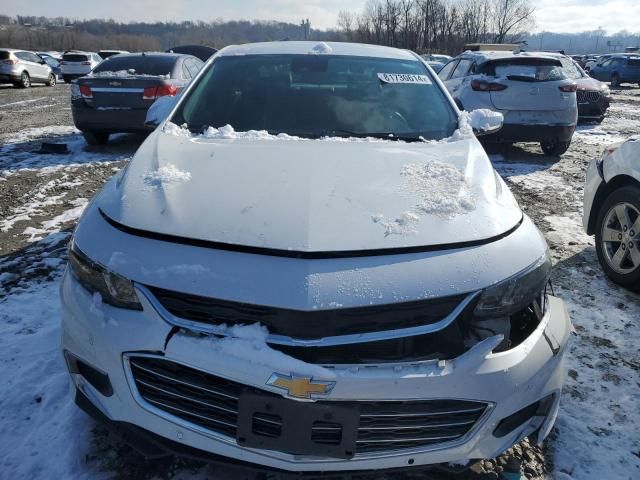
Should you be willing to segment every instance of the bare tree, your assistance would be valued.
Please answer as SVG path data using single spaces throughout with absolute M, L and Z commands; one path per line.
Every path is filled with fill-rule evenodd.
M 535 8 L 531 4 L 529 0 L 492 0 L 492 17 L 494 20 L 493 30 L 495 43 L 504 43 L 507 39 L 508 35 L 520 33 L 526 29 L 531 29 L 534 25 L 534 14 Z

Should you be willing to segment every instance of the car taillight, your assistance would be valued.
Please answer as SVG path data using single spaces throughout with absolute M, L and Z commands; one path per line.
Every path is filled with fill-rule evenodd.
M 508 88 L 507 86 L 499 83 L 483 81 L 479 80 L 474 80 L 471 82 L 471 86 L 474 91 L 490 92 L 495 91 L 502 91 Z
M 13 59 L 7 59 L 9 60 L 4 60 L 2 63 L 4 64 L 13 65 L 18 63 L 18 61 Z
M 83 98 L 88 99 L 92 99 L 93 97 L 92 92 L 90 87 L 86 85 L 80 85 L 80 92 Z
M 569 85 L 559 86 L 560 91 L 564 92 L 565 93 L 573 93 L 577 91 L 577 86 L 576 84 L 573 84 Z
M 176 86 L 172 85 L 161 85 L 163 86 L 151 87 L 145 87 L 143 94 L 143 99 L 149 100 L 164 96 L 173 96 L 177 94 L 179 90 Z

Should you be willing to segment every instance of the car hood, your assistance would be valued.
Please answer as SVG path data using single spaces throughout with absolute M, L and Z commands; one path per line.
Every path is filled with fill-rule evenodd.
M 96 201 L 98 207 L 112 224 L 131 233 L 144 235 L 157 234 L 165 240 L 212 242 L 219 248 L 239 246 L 288 252 L 359 252 L 386 249 L 446 246 L 489 240 L 513 229 L 522 221 L 522 212 L 475 138 L 427 143 L 345 139 L 311 140 L 237 138 L 225 139 L 187 138 L 157 130 L 145 142 L 127 167 Z
M 590 77 L 585 77 L 574 80 L 575 81 L 579 89 L 586 90 L 595 90 L 599 91 L 603 89 L 605 85 L 604 83 Z

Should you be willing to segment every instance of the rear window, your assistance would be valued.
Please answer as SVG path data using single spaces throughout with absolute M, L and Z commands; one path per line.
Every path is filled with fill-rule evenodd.
M 10 58 L 10 52 L 6 51 L 0 51 L 0 60 L 6 60 Z
M 120 72 L 125 71 L 132 75 L 170 76 L 176 62 L 176 57 L 168 56 L 128 56 L 118 55 L 107 59 L 94 69 L 93 73 L 108 72 Z
M 83 62 L 88 61 L 88 57 L 87 55 L 79 54 L 64 54 L 62 58 L 64 60 L 70 62 Z
M 629 58 L 628 63 L 629 66 L 640 67 L 640 57 L 638 58 Z
M 506 78 L 513 81 L 534 82 L 556 81 L 568 79 L 559 61 L 549 59 L 519 58 L 490 62 L 482 66 L 479 72 L 492 76 Z

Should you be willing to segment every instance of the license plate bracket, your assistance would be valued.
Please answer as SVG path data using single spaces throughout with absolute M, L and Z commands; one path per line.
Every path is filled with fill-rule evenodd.
M 246 392 L 239 397 L 239 405 L 236 440 L 240 446 L 279 451 L 296 455 L 306 455 L 345 459 L 352 458 L 355 452 L 359 419 L 358 405 L 350 404 L 333 405 L 329 402 L 318 403 L 314 402 L 303 402 L 251 392 Z M 339 425 L 339 433 L 336 429 Z

